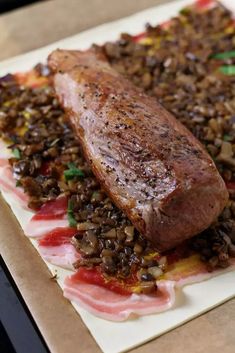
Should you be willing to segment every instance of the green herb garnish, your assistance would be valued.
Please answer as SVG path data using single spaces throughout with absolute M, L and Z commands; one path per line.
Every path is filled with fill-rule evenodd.
M 75 227 L 77 226 L 77 222 L 75 218 L 74 219 L 73 204 L 71 200 L 69 200 L 68 203 L 67 215 L 70 228 L 71 227 Z
M 231 58 L 235 58 L 235 50 L 231 51 L 229 51 L 221 53 L 216 54 L 211 56 L 212 57 L 210 58 L 223 60 Z
M 233 137 L 227 134 L 224 134 L 223 139 L 224 141 L 228 141 L 228 142 L 233 140 Z
M 18 148 L 14 148 L 12 151 L 13 154 L 16 159 L 20 159 L 21 157 L 21 153 L 19 149 Z
M 16 187 L 18 187 L 22 186 L 22 185 L 20 181 L 21 180 L 17 180 L 16 183 Z
M 226 75 L 235 75 L 235 65 L 224 65 L 219 67 L 219 71 Z
M 189 14 L 191 11 L 188 7 L 181 9 L 179 13 L 182 15 L 184 15 L 184 16 Z
M 76 165 L 72 162 L 70 162 L 67 164 L 70 169 L 76 169 Z
M 77 177 L 81 178 L 85 177 L 85 176 L 82 170 L 78 169 L 74 164 L 75 163 L 68 163 L 68 167 L 70 168 L 64 171 L 64 176 L 66 180 L 67 181 L 73 179 Z

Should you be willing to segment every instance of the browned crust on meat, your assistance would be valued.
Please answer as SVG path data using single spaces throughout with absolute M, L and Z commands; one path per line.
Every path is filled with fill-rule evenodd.
M 57 95 L 65 108 L 80 140 L 87 158 L 90 162 L 94 173 L 115 204 L 125 212 L 138 230 L 151 240 L 161 250 L 169 249 L 185 239 L 189 238 L 207 228 L 217 217 L 224 207 L 228 199 L 228 195 L 225 185 L 212 160 L 197 139 L 178 121 L 152 98 L 146 95 L 114 70 L 100 57 L 91 52 L 65 51 L 56 50 L 49 58 L 49 65 L 56 73 L 54 82 Z

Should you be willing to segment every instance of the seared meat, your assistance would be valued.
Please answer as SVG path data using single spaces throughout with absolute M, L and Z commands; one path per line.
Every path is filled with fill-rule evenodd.
M 54 83 L 56 92 L 69 117 L 82 144 L 85 153 L 97 178 L 117 206 L 124 211 L 138 230 L 155 244 L 160 251 L 171 248 L 205 229 L 213 222 L 223 209 L 228 199 L 228 195 L 225 185 L 212 160 L 197 139 L 153 98 L 149 97 L 110 67 L 108 63 L 101 56 L 90 51 L 86 52 L 56 50 L 49 57 L 49 66 L 55 73 Z

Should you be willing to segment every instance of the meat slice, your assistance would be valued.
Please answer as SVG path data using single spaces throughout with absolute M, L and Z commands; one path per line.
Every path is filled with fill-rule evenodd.
M 125 212 L 137 229 L 144 235 L 151 240 L 160 251 L 168 249 L 204 230 L 213 222 L 223 209 L 228 199 L 228 193 L 224 183 L 210 157 L 196 138 L 178 121 L 153 98 L 148 96 L 111 68 L 101 55 L 89 51 L 85 52 L 56 50 L 50 55 L 48 60 L 50 68 L 55 72 L 54 84 L 57 95 L 68 114 L 94 172 L 99 181 L 116 205 Z
M 42 206 L 34 215 L 26 226 L 24 230 L 25 234 L 30 237 L 40 238 L 48 235 L 49 232 L 53 231 L 58 228 L 63 228 L 67 229 L 69 224 L 68 225 L 67 212 L 67 206 L 68 202 L 67 197 L 61 196 L 56 199 L 49 201 Z
M 36 220 L 32 219 L 35 217 L 32 217 L 32 218 L 29 222 L 24 229 L 24 232 L 26 236 L 35 238 L 39 238 L 44 236 L 49 232 L 55 229 L 56 228 L 60 228 L 67 227 L 69 226 L 67 218 L 59 219 L 54 219 Z
M 64 296 L 69 299 L 79 304 L 79 305 L 95 315 L 104 319 L 115 321 L 122 321 L 127 319 L 131 316 L 139 316 L 162 312 L 172 307 L 175 301 L 175 289 L 174 291 L 175 282 L 171 281 L 159 281 L 158 286 L 158 290 L 156 295 L 149 295 L 139 294 L 123 295 L 116 293 L 104 288 L 91 284 L 81 282 L 76 279 L 76 273 L 74 275 L 67 277 L 64 284 Z
M 72 244 L 62 244 L 64 245 L 54 246 L 39 246 L 38 250 L 43 259 L 50 263 L 63 268 L 70 270 L 74 270 L 74 268 L 73 264 L 81 257 Z
M 127 319 L 131 316 L 136 315 L 140 316 L 165 311 L 173 306 L 175 301 L 175 297 L 177 294 L 177 288 L 190 284 L 203 281 L 223 273 L 225 269 L 218 269 L 212 272 L 206 272 L 206 265 L 194 256 L 181 260 L 169 271 L 164 274 L 163 279 L 157 282 L 158 289 L 155 295 L 135 294 L 123 295 L 100 286 L 88 282 L 82 281 L 78 271 L 73 275 L 66 277 L 64 284 L 64 296 L 95 315 L 108 320 L 117 321 L 122 321 Z M 235 261 L 232 260 L 230 267 L 226 270 L 230 271 L 235 268 Z
M 76 228 L 68 227 L 57 227 L 49 232 L 39 240 L 39 245 L 41 246 L 50 247 L 48 246 L 54 247 L 66 244 L 70 244 L 73 236 L 78 233 L 77 229 Z
M 71 243 L 71 239 L 77 232 L 76 228 L 65 227 L 63 228 L 56 228 L 49 232 L 44 236 L 40 239 L 38 243 L 39 245 L 38 249 L 41 256 L 47 261 L 53 264 L 67 269 L 74 270 L 73 263 L 74 263 L 81 258 L 81 255 L 77 252 L 75 248 Z
M 13 202 L 16 203 L 20 204 L 23 208 L 28 210 L 28 204 L 29 198 L 28 196 L 24 191 L 22 187 L 16 187 L 16 181 L 13 176 L 12 169 L 12 168 L 9 163 L 1 163 L 0 161 L 0 185 L 1 189 L 10 195 L 11 195 Z
M 39 211 L 35 214 L 32 220 L 47 220 L 64 219 L 66 215 L 68 206 L 68 202 L 67 197 L 63 196 L 61 196 L 57 198 L 58 199 L 48 201 L 44 204 L 42 206 Z

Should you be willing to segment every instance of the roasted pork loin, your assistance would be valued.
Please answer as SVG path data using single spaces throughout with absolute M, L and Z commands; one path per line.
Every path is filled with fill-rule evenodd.
M 125 212 L 136 228 L 144 235 L 153 242 L 159 251 L 166 250 L 206 229 L 218 216 L 223 209 L 228 199 L 228 194 L 225 185 L 212 160 L 200 143 L 191 133 L 153 98 L 145 94 L 125 78 L 112 69 L 102 56 L 91 51 L 84 52 L 56 50 L 49 57 L 48 62 L 50 67 L 54 72 L 54 86 L 58 97 L 69 117 L 86 155 L 98 180 L 116 205 Z

